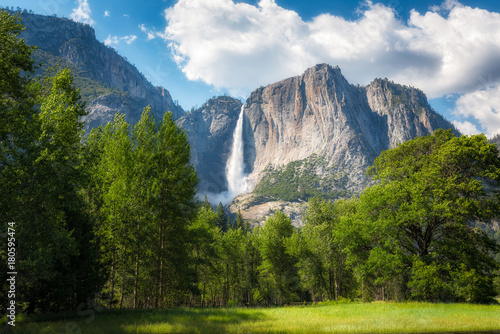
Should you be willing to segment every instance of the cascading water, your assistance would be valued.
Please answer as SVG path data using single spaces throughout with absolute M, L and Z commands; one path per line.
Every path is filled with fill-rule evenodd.
M 226 164 L 226 177 L 228 184 L 228 190 L 218 193 L 205 193 L 210 203 L 215 204 L 220 202 L 224 205 L 228 204 L 233 198 L 239 194 L 250 191 L 250 187 L 247 180 L 248 175 L 244 171 L 245 164 L 244 163 L 243 123 L 244 114 L 242 106 L 233 135 L 233 142 L 230 156 Z M 203 194 L 199 194 L 201 200 Z
M 226 175 L 228 183 L 228 195 L 232 198 L 241 193 L 247 192 L 249 187 L 248 185 L 247 176 L 244 171 L 244 156 L 243 133 L 243 124 L 244 112 L 243 114 L 244 107 L 242 106 L 233 136 L 233 141 L 231 155 L 226 164 Z

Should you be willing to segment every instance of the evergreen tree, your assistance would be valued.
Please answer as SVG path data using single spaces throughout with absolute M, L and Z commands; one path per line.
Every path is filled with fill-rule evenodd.
M 204 200 L 202 204 L 202 206 L 208 210 L 208 209 L 212 210 L 212 206 L 208 200 L 207 195 L 206 197 L 206 193 L 204 196 Z
M 196 304 L 203 306 L 208 306 L 213 299 L 211 293 L 214 290 L 213 285 L 216 281 L 217 274 L 215 269 L 218 258 L 217 249 L 217 241 L 221 232 L 217 226 L 217 217 L 213 210 L 205 205 L 201 205 L 198 210 L 196 217 L 189 226 L 189 235 L 191 255 L 193 259 L 192 265 L 197 275 L 198 288 L 193 293 Z
M 302 251 L 300 253 L 300 272 L 302 283 L 310 292 L 314 300 L 323 299 L 333 300 L 345 296 L 347 290 L 346 278 L 349 278 L 350 272 L 346 270 L 345 257 L 334 238 L 337 220 L 334 213 L 334 208 L 333 204 L 315 197 L 310 200 L 304 216 L 305 223 L 301 231 L 303 243 Z
M 239 229 L 248 230 L 248 227 L 241 214 L 240 208 L 239 210 L 238 208 L 237 216 L 235 221 L 234 226 L 235 229 Z
M 226 214 L 223 206 L 221 202 L 220 201 L 216 211 L 217 219 L 217 226 L 222 230 L 220 231 L 225 232 L 229 229 L 227 228 L 231 225 L 228 226 L 227 221 L 228 223 L 228 218 Z
M 154 158 L 156 147 L 156 140 L 155 136 L 157 131 L 156 121 L 151 113 L 151 109 L 149 106 L 144 109 L 139 121 L 134 127 L 132 133 L 132 139 L 135 146 L 132 154 L 134 165 L 132 169 L 133 175 L 131 182 L 132 207 L 133 215 L 132 219 L 135 225 L 131 234 L 131 238 L 132 242 L 130 252 L 133 253 L 131 261 L 134 265 L 129 272 L 133 277 L 133 298 L 132 307 L 135 308 L 139 307 L 140 300 L 146 300 L 152 292 L 150 288 L 153 283 L 150 279 L 150 273 L 148 268 L 154 268 L 154 260 L 144 254 L 151 254 L 155 240 L 154 235 L 155 230 L 154 225 L 154 216 L 151 209 L 151 203 L 153 199 L 151 190 L 153 185 L 154 179 L 151 177 L 154 171 Z
M 0 11 L 0 34 L 2 38 L 2 51 L 0 55 L 0 114 L 2 121 L 0 127 L 0 208 L 5 223 L 14 222 L 16 232 L 16 271 L 24 273 L 17 278 L 16 303 L 25 307 L 28 313 L 39 311 L 53 311 L 72 308 L 93 295 L 99 287 L 99 268 L 95 261 L 98 257 L 94 245 L 93 225 L 86 213 L 86 208 L 79 191 L 85 182 L 85 174 L 81 159 L 82 148 L 81 143 L 82 124 L 78 119 L 85 114 L 83 105 L 79 100 L 79 94 L 72 86 L 72 78 L 68 70 L 62 70 L 49 77 L 49 72 L 41 81 L 32 77 L 33 63 L 30 58 L 31 49 L 18 36 L 21 30 L 20 19 L 4 11 Z M 6 264 L 6 247 L 1 247 L 0 258 Z
M 156 212 L 155 217 L 157 232 L 157 281 L 156 306 L 176 304 L 179 296 L 189 290 L 194 288 L 195 273 L 191 271 L 189 264 L 189 255 L 187 247 L 188 237 L 187 229 L 188 223 L 196 212 L 196 202 L 195 198 L 198 179 L 194 169 L 190 163 L 190 149 L 186 134 L 175 124 L 171 113 L 167 112 L 159 126 L 157 137 L 157 147 L 154 159 L 153 206 Z

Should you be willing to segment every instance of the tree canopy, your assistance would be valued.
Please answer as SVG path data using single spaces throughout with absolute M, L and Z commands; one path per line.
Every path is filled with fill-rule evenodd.
M 497 265 L 488 254 L 498 251 L 498 246 L 483 233 L 474 227 L 476 221 L 488 221 L 498 216 L 499 204 L 500 162 L 497 148 L 482 135 L 456 137 L 450 131 L 438 130 L 431 135 L 411 140 L 381 154 L 369 171 L 380 183 L 364 191 L 359 202 L 356 223 L 365 247 L 369 250 L 365 269 L 378 276 L 380 284 L 384 285 L 396 277 L 409 283 L 401 292 L 410 294 L 418 299 L 469 300 L 488 298 L 488 291 L 493 291 L 490 285 L 493 273 Z M 455 285 L 465 275 L 473 275 L 484 278 L 484 289 L 470 296 L 461 295 Z M 421 279 L 430 275 L 423 275 L 422 271 L 433 272 L 441 281 L 442 288 L 439 293 L 421 291 Z

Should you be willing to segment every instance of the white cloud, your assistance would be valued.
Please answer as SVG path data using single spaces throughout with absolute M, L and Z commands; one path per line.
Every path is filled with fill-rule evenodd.
M 115 36 L 108 35 L 108 36 L 104 42 L 104 43 L 106 46 L 117 45 L 119 42 L 118 38 L 119 37 Z
M 458 7 L 461 6 L 460 2 L 457 0 L 446 0 L 440 5 L 431 6 L 430 10 L 435 12 L 444 11 L 449 11 L 453 9 L 454 7 Z
M 71 12 L 70 18 L 74 20 L 75 21 L 91 25 L 95 24 L 94 23 L 93 19 L 91 17 L 91 10 L 87 0 L 77 0 L 78 6 L 77 8 L 73 9 L 72 14 Z
M 135 35 L 130 35 L 128 36 L 122 37 L 123 40 L 128 44 L 130 44 L 134 42 L 137 38 L 137 36 Z
M 104 42 L 104 44 L 108 46 L 117 45 L 122 41 L 130 45 L 132 43 L 137 39 L 137 36 L 136 35 L 132 35 L 120 37 L 108 35 L 108 36 Z
M 104 17 L 109 17 L 110 15 L 110 13 L 107 9 L 104 13 Z
M 242 3 L 235 4 L 230 0 L 204 1 L 200 0 L 188 1 L 181 0 L 174 7 L 165 11 L 168 24 L 163 37 L 173 42 L 170 44 L 174 57 L 190 80 L 201 80 L 219 87 L 227 87 L 233 94 L 242 95 L 262 84 L 266 84 L 299 73 L 318 60 L 316 56 L 307 51 L 308 43 L 308 27 L 295 12 L 286 10 L 276 5 L 273 1 L 265 0 L 260 2 L 258 7 Z
M 463 95 L 456 102 L 456 107 L 453 113 L 455 116 L 462 117 L 471 117 L 477 120 L 488 137 L 491 137 L 500 132 L 500 85 L 495 87 L 490 87 Z M 482 132 L 475 128 L 475 129 L 471 127 L 469 122 L 462 122 L 462 124 L 456 126 L 459 128 L 463 127 L 468 130 L 463 132 L 465 133 L 470 130 L 469 134 Z
M 453 124 L 462 134 L 467 135 L 479 134 L 480 132 L 474 124 L 468 121 L 462 121 L 464 122 L 456 121 L 451 121 Z
M 147 39 L 148 41 L 154 39 L 158 36 L 158 34 L 155 30 L 151 30 L 145 27 L 145 24 L 140 24 L 142 25 L 139 25 L 140 30 L 146 34 L 147 34 Z
M 198 0 L 180 0 L 175 6 L 166 10 L 165 15 L 168 24 L 163 37 L 169 41 L 175 59 L 184 59 L 178 64 L 190 80 L 201 80 L 209 84 L 244 92 L 252 91 L 255 87 L 298 74 L 317 63 L 324 62 L 340 66 L 350 81 L 363 84 L 370 82 L 374 77 L 388 77 L 399 82 L 416 86 L 422 89 L 432 97 L 438 97 L 448 93 L 468 93 L 479 84 L 477 78 L 493 72 L 500 75 L 500 14 L 460 5 L 456 0 L 448 0 L 436 11 L 430 11 L 424 14 L 412 12 L 408 22 L 404 23 L 397 19 L 394 10 L 381 4 L 366 3 L 367 7 L 356 21 L 349 21 L 341 17 L 325 14 L 316 17 L 311 21 L 303 21 L 297 13 L 280 7 L 272 0 L 261 0 L 256 6 L 225 0 L 210 1 Z
M 423 14 L 412 11 L 408 22 L 401 22 L 392 8 L 367 1 L 358 19 L 351 21 L 329 14 L 323 14 L 305 22 L 296 12 L 284 9 L 271 0 L 260 0 L 256 6 L 227 0 L 179 0 L 176 5 L 165 11 L 167 26 L 161 37 L 167 41 L 173 57 L 189 80 L 202 80 L 208 84 L 229 89 L 231 93 L 244 97 L 255 88 L 292 76 L 301 74 L 307 68 L 322 62 L 340 66 L 345 76 L 352 83 L 367 84 L 376 77 L 387 77 L 397 82 L 418 87 L 432 98 L 452 93 L 467 94 L 482 89 L 481 78 L 492 77 L 495 84 L 500 82 L 500 14 L 462 5 L 456 0 L 447 0 Z

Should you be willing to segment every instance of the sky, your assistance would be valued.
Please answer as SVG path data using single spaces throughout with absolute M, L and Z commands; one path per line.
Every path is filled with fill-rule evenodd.
M 289 77 L 300 75 L 308 68 L 320 63 L 338 65 L 349 83 L 367 85 L 375 78 L 388 78 L 397 83 L 414 86 L 426 93 L 433 108 L 452 122 L 465 134 L 485 133 L 489 138 L 500 132 L 500 0 L 372 0 L 326 0 L 314 1 L 292 0 L 147 0 L 143 1 L 129 0 L 112 1 L 94 0 L 0 0 L 0 5 L 31 10 L 36 13 L 70 18 L 90 25 L 95 29 L 97 40 L 113 47 L 139 69 L 152 84 L 165 87 L 185 110 L 200 107 L 209 97 L 227 94 L 245 100 L 253 90 Z

